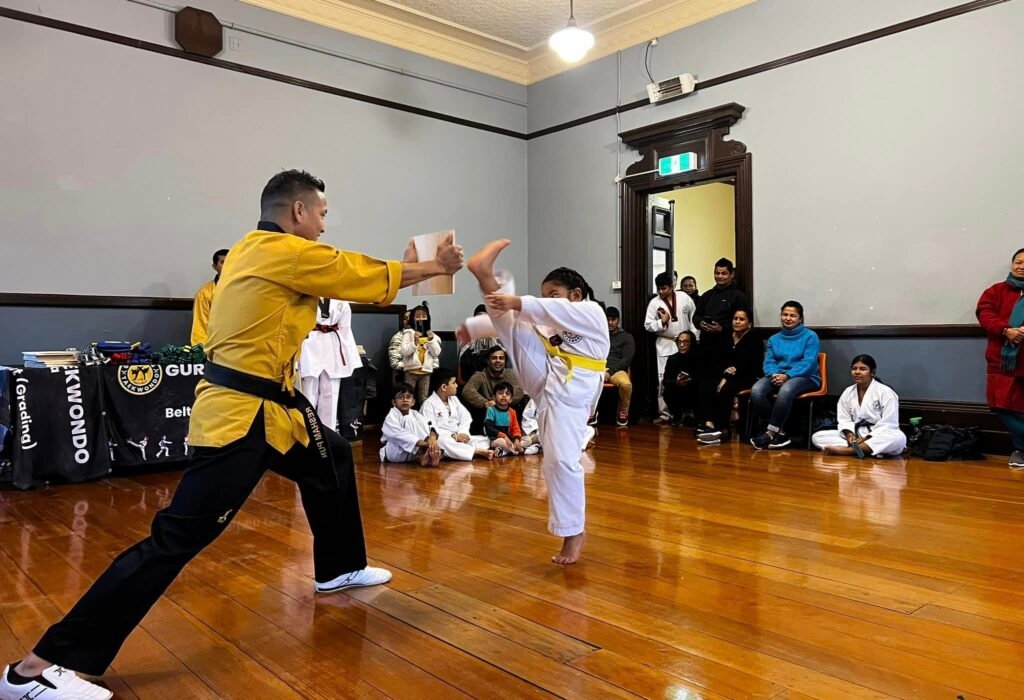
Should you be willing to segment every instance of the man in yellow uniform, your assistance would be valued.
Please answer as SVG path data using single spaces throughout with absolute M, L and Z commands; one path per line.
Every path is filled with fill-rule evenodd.
M 223 267 L 225 259 L 228 253 L 228 249 L 220 249 L 213 254 L 213 262 L 212 267 L 216 273 L 214 279 L 204 284 L 197 292 L 194 297 L 193 316 L 190 345 L 207 344 L 209 318 L 212 301 Z
M 296 359 L 302 341 L 315 323 L 318 297 L 339 298 L 364 303 L 391 304 L 399 289 L 436 276 L 452 275 L 463 266 L 462 250 L 449 238 L 439 246 L 434 261 L 418 262 L 411 242 L 402 261 L 383 261 L 318 243 L 327 209 L 323 182 L 302 171 L 285 171 L 273 177 L 263 190 L 258 227 L 231 248 L 211 307 L 207 370 L 197 389 L 188 435 L 194 454 L 169 507 L 155 515 L 150 537 L 120 554 L 67 615 L 47 631 L 32 653 L 0 676 L 0 693 L 25 692 L 24 697 L 69 698 L 110 698 L 110 692 L 77 676 L 74 671 L 98 676 L 104 672 L 131 631 L 190 560 L 224 531 L 268 468 L 297 482 L 313 536 L 315 591 L 322 592 L 385 583 L 392 577 L 387 570 L 368 567 L 350 446 L 338 434 L 317 423 L 315 413 L 294 387 Z

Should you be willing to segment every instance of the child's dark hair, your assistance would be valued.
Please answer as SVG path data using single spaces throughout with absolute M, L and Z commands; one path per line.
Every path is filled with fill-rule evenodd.
M 554 283 L 564 286 L 570 290 L 578 288 L 583 294 L 584 300 L 588 299 L 597 302 L 603 309 L 605 304 L 596 298 L 594 291 L 581 274 L 575 270 L 564 267 L 560 267 L 548 273 L 542 283 Z
M 431 318 L 429 307 L 427 302 L 423 301 L 421 304 L 411 309 L 410 314 L 410 320 L 415 320 L 415 313 L 422 310 L 426 315 L 428 320 L 432 319 Z
M 457 376 L 454 371 L 444 368 L 437 368 L 431 375 L 430 387 L 432 392 L 436 392 L 441 386 L 448 384 L 451 380 Z
M 393 389 L 392 396 L 393 400 L 404 394 L 408 394 L 415 397 L 415 390 L 409 383 L 400 383 L 395 385 Z
M 502 381 L 495 385 L 493 394 L 494 393 L 495 397 L 500 391 L 505 391 L 512 395 L 514 394 L 514 390 L 511 384 L 507 382 Z

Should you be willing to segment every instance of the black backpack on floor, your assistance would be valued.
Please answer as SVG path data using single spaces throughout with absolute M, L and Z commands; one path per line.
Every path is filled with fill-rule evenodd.
M 984 458 L 978 447 L 977 428 L 968 426 L 964 428 L 947 425 L 923 426 L 913 444 L 911 454 L 927 461 L 966 460 L 978 460 Z

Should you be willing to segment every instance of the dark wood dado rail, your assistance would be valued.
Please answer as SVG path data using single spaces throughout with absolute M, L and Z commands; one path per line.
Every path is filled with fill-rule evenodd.
M 0 307 L 114 308 L 168 310 L 192 310 L 192 298 L 168 297 L 79 295 L 65 294 L 0 293 Z M 870 338 L 909 339 L 914 338 L 984 338 L 984 332 L 977 324 L 940 324 L 936 325 L 875 325 L 853 326 L 811 326 L 821 339 Z M 406 309 L 406 305 L 394 304 L 384 307 L 365 304 L 352 304 L 354 313 L 402 314 Z M 777 327 L 759 327 L 755 330 L 765 338 L 777 331 Z M 437 330 L 443 340 L 454 340 L 454 331 Z
M 193 298 L 167 297 L 115 296 L 57 294 L 0 293 L 0 306 L 19 307 L 99 308 L 149 309 L 158 310 L 193 310 Z M 351 304 L 354 313 L 402 314 L 407 310 L 405 305 L 395 304 L 384 306 L 368 304 Z

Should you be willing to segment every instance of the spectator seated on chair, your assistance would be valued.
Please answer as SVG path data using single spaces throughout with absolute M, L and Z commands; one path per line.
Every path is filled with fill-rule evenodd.
M 769 420 L 766 432 L 751 439 L 751 444 L 757 449 L 775 449 L 788 446 L 791 442 L 785 431 L 785 426 L 791 412 L 794 401 L 801 395 L 818 390 L 822 381 L 819 375 L 819 358 L 820 344 L 817 334 L 804 326 L 804 308 L 798 301 L 787 301 L 782 305 L 780 317 L 781 330 L 769 338 L 765 351 L 763 368 L 764 376 L 753 385 L 751 396 L 751 408 L 758 417 Z M 777 394 L 773 405 L 773 394 Z
M 697 387 L 700 380 L 701 370 L 696 335 L 689 330 L 679 333 L 676 339 L 677 353 L 667 358 L 662 385 L 662 396 L 671 416 L 673 425 L 682 425 L 686 416 L 695 412 L 697 404 Z
M 503 348 L 500 339 L 485 337 L 463 344 L 458 344 L 459 374 L 465 381 L 478 371 L 482 370 L 486 367 L 489 351 L 495 347 Z M 474 310 L 474 317 L 486 313 L 486 307 L 480 303 Z
M 723 439 L 727 439 L 731 412 L 737 394 L 741 391 L 750 389 L 760 376 L 763 363 L 763 345 L 751 332 L 752 324 L 752 313 L 745 309 L 737 309 L 731 318 L 731 333 L 719 333 L 714 345 L 708 345 L 703 353 L 705 372 L 698 385 L 698 442 L 705 444 L 719 444 Z
M 635 341 L 632 335 L 621 328 L 620 311 L 614 307 L 607 307 L 606 314 L 608 321 L 610 340 L 610 345 L 605 376 L 605 383 L 613 385 L 618 391 L 617 425 L 622 426 L 628 425 L 631 397 L 633 388 L 629 372 L 635 353 Z
M 854 384 L 845 390 L 838 401 L 837 410 L 837 429 L 818 431 L 812 437 L 812 443 L 826 454 L 855 456 L 861 458 L 872 456 L 900 456 L 907 446 L 907 438 L 899 426 L 899 398 L 895 391 L 876 378 L 877 364 L 871 356 L 862 354 L 854 358 L 851 364 L 851 374 Z
M 461 398 L 473 416 L 475 424 L 482 425 L 487 409 L 495 405 L 495 393 L 499 384 L 508 383 L 513 387 L 512 406 L 518 409 L 524 405 L 526 397 L 513 370 L 507 367 L 507 354 L 499 345 L 489 349 L 485 367 L 471 376 L 462 389 Z

